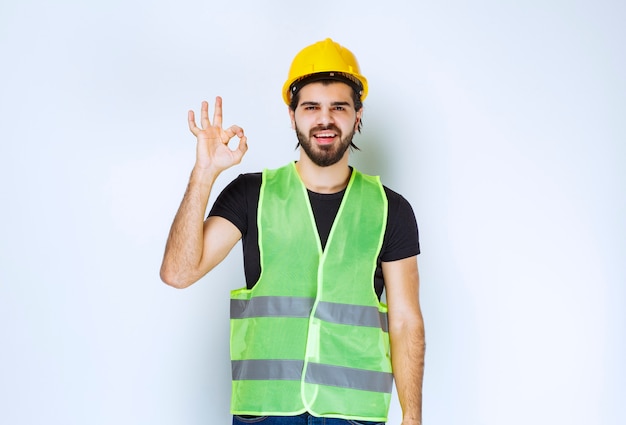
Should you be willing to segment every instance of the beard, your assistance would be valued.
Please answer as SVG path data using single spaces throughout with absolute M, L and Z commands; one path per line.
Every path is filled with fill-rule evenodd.
M 340 161 L 343 157 L 348 148 L 352 145 L 352 140 L 355 134 L 355 129 L 345 136 L 347 137 L 342 137 L 342 133 L 340 129 L 334 125 L 320 126 L 315 127 L 310 130 L 308 137 L 301 131 L 296 124 L 296 134 L 301 147 L 314 164 L 321 167 L 325 167 L 330 166 Z M 334 143 L 330 145 L 319 145 L 312 141 L 314 132 L 329 130 L 334 131 L 339 139 L 339 143 Z

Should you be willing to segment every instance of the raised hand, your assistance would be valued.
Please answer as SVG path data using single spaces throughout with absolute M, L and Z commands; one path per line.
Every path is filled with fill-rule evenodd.
M 202 101 L 200 127 L 196 125 L 194 112 L 191 109 L 188 113 L 188 121 L 190 130 L 197 139 L 196 167 L 204 169 L 211 169 L 218 173 L 228 168 L 241 162 L 243 156 L 247 150 L 247 139 L 242 128 L 236 125 L 233 125 L 226 129 L 222 129 L 222 99 L 218 96 L 215 103 L 215 108 L 212 125 L 208 115 L 208 102 Z M 229 148 L 228 143 L 236 135 L 239 139 L 239 143 L 236 149 L 233 150 Z

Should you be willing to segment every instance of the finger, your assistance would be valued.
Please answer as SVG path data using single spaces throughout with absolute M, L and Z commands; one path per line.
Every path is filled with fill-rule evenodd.
M 247 152 L 248 148 L 247 142 L 247 138 L 246 136 L 242 136 L 239 141 L 238 147 L 237 148 L 234 152 L 235 157 L 237 161 L 237 163 L 241 162 L 242 159 L 245 153 Z
M 229 140 L 235 136 L 242 138 L 244 135 L 244 130 L 240 127 L 236 125 L 232 125 L 232 126 L 225 130 L 225 134 L 226 134 Z
M 214 126 L 221 128 L 222 126 L 222 99 L 219 95 L 218 97 L 217 95 L 215 103 L 215 107 L 213 121 Z
M 193 110 L 189 110 L 188 113 L 188 123 L 190 131 L 195 135 L 196 135 L 199 130 L 195 122 L 195 115 Z
M 244 136 L 240 139 L 237 150 L 240 151 L 242 156 L 247 152 L 248 148 L 247 142 L 247 138 L 248 137 Z
M 201 121 L 202 129 L 206 129 L 210 126 L 210 122 L 208 116 L 208 102 L 204 101 L 202 102 L 201 111 Z

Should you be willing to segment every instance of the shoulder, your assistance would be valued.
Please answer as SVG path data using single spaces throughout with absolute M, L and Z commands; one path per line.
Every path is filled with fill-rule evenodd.
M 386 195 L 388 202 L 389 213 L 400 213 L 404 215 L 414 216 L 413 208 L 412 207 L 408 200 L 398 193 L 384 185 L 383 184 L 384 191 Z
M 420 253 L 419 232 L 416 218 L 412 207 L 408 200 L 398 193 L 383 185 L 383 187 L 388 200 L 388 210 L 387 225 L 383 247 L 381 254 L 381 260 L 385 262 L 394 261 L 416 255 Z
M 236 187 L 253 188 L 256 186 L 260 187 L 262 180 L 262 172 L 255 172 L 253 173 L 244 173 L 237 176 L 226 188 L 232 187 Z
M 258 173 L 249 173 L 241 174 L 233 180 L 223 189 L 218 198 L 218 200 L 221 198 L 247 198 L 251 194 L 258 193 L 260 189 L 262 179 L 262 175 L 259 171 Z

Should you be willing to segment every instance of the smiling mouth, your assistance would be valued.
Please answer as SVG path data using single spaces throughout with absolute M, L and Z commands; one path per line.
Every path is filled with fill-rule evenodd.
M 335 128 L 329 127 L 324 128 L 318 128 L 313 130 L 311 134 L 319 144 L 329 144 L 333 142 L 338 136 L 339 132 Z
M 324 133 L 319 133 L 314 135 L 315 139 L 320 143 L 323 144 L 330 143 L 336 138 L 337 134 L 333 132 L 322 132 Z

